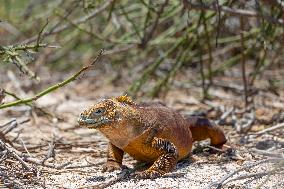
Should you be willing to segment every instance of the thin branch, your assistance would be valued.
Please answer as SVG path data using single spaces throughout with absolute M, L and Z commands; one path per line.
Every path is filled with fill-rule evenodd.
M 28 157 L 25 155 L 19 152 L 18 151 L 18 155 L 24 156 L 23 157 L 23 159 L 22 160 L 27 162 L 30 163 L 42 166 L 51 168 L 56 169 L 62 169 L 71 164 L 72 163 L 68 161 L 68 162 L 60 164 L 56 164 L 47 162 L 46 161 L 43 165 L 42 160 L 37 159 L 32 157 Z
M 273 173 L 274 175 L 277 170 L 278 169 L 283 167 L 284 165 L 284 160 L 280 161 L 277 165 L 276 164 L 273 170 L 271 171 L 270 172 L 267 176 L 267 178 L 260 184 L 255 188 L 258 189 L 262 187 L 268 180 L 271 176 Z M 280 181 L 283 182 L 283 181 L 284 180 Z
M 246 179 L 254 177 L 256 178 L 257 176 L 258 178 L 261 177 L 265 176 L 269 175 L 267 176 L 274 174 L 276 174 L 277 171 L 279 171 L 279 168 L 281 171 L 281 168 L 277 167 L 274 168 L 277 168 L 269 171 L 268 171 L 256 173 L 244 174 L 241 175 L 236 178 L 231 179 L 226 181 L 225 183 L 224 181 L 224 185 L 229 183 L 230 182 L 236 181 L 239 180 Z M 280 172 L 279 174 L 281 174 Z
M 140 40 L 142 40 L 142 36 L 140 34 L 139 29 L 135 22 L 134 21 L 134 20 L 129 17 L 128 12 L 125 11 L 124 7 L 121 7 L 122 14 L 126 17 L 125 18 L 132 26 L 136 35 L 137 35 Z
M 1 139 L 0 141 L 0 147 L 5 150 L 9 153 L 22 164 L 23 167 L 29 171 L 32 171 L 27 163 L 27 162 L 30 163 L 34 164 L 51 168 L 56 169 L 60 169 L 64 168 L 69 165 L 72 163 L 68 161 L 68 162 L 62 164 L 44 163 L 43 165 L 42 161 L 32 157 L 28 156 L 25 154 L 21 152 L 20 152 L 11 146 L 10 146 L 2 141 Z
M 13 54 L 9 55 L 12 57 L 10 58 L 13 64 L 16 65 L 16 66 L 22 73 L 26 75 L 30 78 L 35 79 L 35 80 L 40 81 L 40 79 L 33 71 L 28 68 L 26 64 L 19 56 L 15 55 L 11 55 Z
M 218 22 L 216 34 L 215 44 L 216 48 L 218 44 L 219 32 L 220 34 L 221 19 L 221 12 L 219 8 L 220 7 L 219 0 L 216 0 L 217 9 L 218 13 Z
M 131 177 L 129 176 L 133 176 L 133 173 L 140 169 L 140 168 L 145 166 L 147 164 L 145 163 L 141 163 L 140 165 L 136 166 L 132 169 L 126 169 L 122 170 L 122 171 L 118 176 L 113 178 L 106 182 L 98 184 L 97 183 L 95 184 L 85 186 L 81 187 L 80 188 L 80 189 L 83 188 L 87 187 L 88 188 L 92 188 L 103 189 L 108 187 L 118 182 L 122 181 L 122 180 Z
M 23 44 L 21 45 L 17 45 L 13 46 L 13 45 L 5 47 L 1 46 L 0 53 L 0 55 L 5 54 L 6 52 L 6 55 L 10 51 L 18 51 L 23 50 L 21 51 L 30 50 L 34 50 L 39 47 L 54 48 L 60 48 L 60 46 L 56 46 L 45 44 L 39 44 L 33 45 Z
M 110 43 L 119 44 L 138 44 L 138 40 L 137 42 L 133 41 L 128 41 L 130 42 L 126 41 L 121 41 L 116 39 L 112 39 L 108 37 L 105 37 L 101 36 L 95 32 L 87 30 L 88 29 L 85 29 L 74 23 L 73 22 L 73 21 L 67 18 L 66 18 L 58 13 L 56 13 L 56 15 L 67 21 L 67 22 L 75 28 L 91 36 L 92 37 L 104 42 L 105 41 Z
M 272 152 L 265 150 L 259 150 L 255 148 L 250 149 L 248 150 L 257 154 L 265 156 L 274 157 L 280 158 L 284 157 L 284 154 L 282 153 L 277 153 L 272 151 Z
M 103 53 L 105 51 L 101 50 L 99 54 L 96 57 L 89 65 L 84 67 L 73 75 L 65 80 L 50 87 L 40 92 L 34 96 L 29 98 L 18 100 L 13 102 L 7 103 L 0 105 L 0 109 L 19 105 L 29 103 L 35 101 L 43 96 L 60 88 L 73 81 L 80 75 L 84 72 L 92 67 L 99 59 Z
M 244 51 L 245 51 L 244 32 L 243 34 L 244 30 L 244 18 L 242 15 L 240 18 L 240 23 L 241 29 L 240 33 L 241 39 L 241 59 L 242 71 L 242 75 L 244 90 L 245 106 L 246 108 L 248 105 L 248 93 L 247 84 L 246 71 L 246 67 L 245 63 L 246 63 Z
M 168 3 L 169 0 L 165 0 L 165 1 L 161 6 L 157 13 L 156 19 L 155 19 L 154 23 L 150 29 L 150 31 L 149 32 L 145 31 L 144 35 L 141 41 L 140 48 L 144 48 L 152 37 L 156 28 L 157 28 L 159 21 L 159 20 L 161 16 L 164 11 L 164 9 Z
M 155 71 L 168 55 L 177 50 L 182 44 L 184 40 L 184 38 L 181 38 L 169 49 L 153 63 L 148 67 L 145 70 L 140 78 L 133 82 L 133 83 L 130 87 L 128 91 L 129 91 L 128 94 L 130 94 L 135 97 L 140 89 L 145 83 L 148 79 L 149 75 L 151 75 Z
M 39 45 L 42 40 L 42 34 L 44 30 L 48 24 L 48 18 L 45 24 L 42 28 L 38 34 L 38 37 L 36 43 L 36 52 L 38 49 Z
M 37 112 L 37 110 L 45 115 L 49 116 L 50 117 L 55 117 L 57 116 L 52 113 L 46 110 L 43 110 L 45 109 L 39 107 L 34 104 L 33 105 L 30 101 L 30 103 L 26 103 L 24 104 L 31 107 L 31 108 L 36 110 Z M 9 92 L 5 90 L 4 89 L 4 94 L 8 94 L 7 95 L 11 96 L 17 100 L 23 100 L 15 94 L 11 92 Z
M 4 89 L 0 88 L 0 105 L 1 105 L 5 97 L 5 94 Z
M 181 52 L 178 52 L 179 54 L 176 59 L 176 61 L 169 72 L 167 73 L 165 77 L 158 80 L 156 85 L 155 85 L 153 89 L 150 93 L 150 96 L 153 97 L 157 97 L 164 86 L 164 88 L 166 88 L 168 84 L 170 79 L 174 77 L 179 68 L 183 65 L 185 58 L 189 56 L 189 60 L 192 56 L 189 55 L 189 51 L 188 49 Z M 195 42 L 190 43 L 193 44 L 195 44 Z
M 104 4 L 87 15 L 83 17 L 76 19 L 73 23 L 77 25 L 85 22 L 93 18 L 106 9 L 111 5 L 114 0 L 109 0 L 104 3 Z M 64 24 L 66 25 L 59 26 L 51 31 L 44 32 L 41 36 L 44 37 L 58 33 L 62 32 L 63 31 L 73 26 L 70 24 Z M 30 43 L 36 41 L 38 36 L 34 36 L 21 42 L 21 44 L 25 44 Z
M 25 169 L 30 171 L 30 169 L 27 163 L 20 157 L 19 156 L 16 152 L 16 150 L 12 147 L 11 147 L 6 144 L 1 140 L 0 139 L 0 144 L 2 148 L 7 150 L 9 154 L 10 152 L 16 160 L 17 159 L 22 165 Z
M 278 124 L 269 128 L 263 130 L 256 133 L 254 134 L 256 135 L 260 135 L 265 133 L 270 132 L 274 130 L 280 129 L 284 127 L 284 123 L 279 123 L 281 124 Z
M 208 30 L 207 23 L 207 21 L 205 17 L 205 13 L 203 11 L 201 14 L 202 23 L 204 27 L 205 36 L 208 50 L 209 59 L 207 65 L 209 81 L 208 88 L 207 90 L 209 90 L 209 87 L 213 84 L 212 71 L 212 64 L 213 60 L 212 53 L 212 48 L 210 42 L 210 34 Z M 217 43 L 217 38 L 219 37 L 216 37 L 216 45 Z M 221 23 L 218 23 L 218 29 L 220 24 Z M 218 34 L 219 30 L 218 32 L 217 30 L 217 36 Z M 220 18 L 217 19 L 220 20 Z M 220 22 L 219 20 L 218 22 Z
M 217 182 L 213 182 L 206 187 L 208 189 L 212 189 L 214 186 L 219 189 L 227 183 L 229 178 L 230 178 L 236 174 L 244 170 L 249 169 L 256 166 L 264 163 L 273 162 L 279 162 L 283 161 L 283 158 L 270 158 L 272 159 L 268 159 L 261 161 L 259 161 L 255 163 L 243 166 L 240 168 L 226 175 L 221 179 Z
M 190 9 L 205 10 L 218 11 L 218 9 L 223 12 L 230 14 L 234 16 L 238 16 L 253 17 L 259 17 L 263 18 L 269 22 L 273 23 L 274 24 L 283 25 L 284 27 L 284 20 L 282 19 L 276 19 L 272 17 L 267 15 L 263 15 L 255 11 L 246 10 L 240 9 L 233 9 L 226 6 L 220 6 L 217 8 L 216 6 L 212 5 L 208 5 L 193 3 L 187 0 L 183 0 L 185 8 Z

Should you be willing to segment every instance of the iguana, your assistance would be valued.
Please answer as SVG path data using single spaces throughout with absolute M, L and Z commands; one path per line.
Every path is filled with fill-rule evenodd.
M 135 159 L 139 161 L 147 162 L 152 164 L 150 168 L 135 175 L 141 178 L 156 178 L 174 169 L 178 161 L 183 159 L 189 155 L 191 151 L 193 142 L 210 138 L 212 146 L 220 148 L 226 143 L 226 139 L 222 130 L 217 126 L 205 118 L 197 117 L 184 117 L 179 113 L 161 103 L 135 103 L 129 96 L 120 96 L 116 98 L 103 100 L 83 111 L 78 118 L 78 122 L 80 126 L 84 126 L 91 129 L 97 129 L 105 135 L 109 140 L 107 161 L 103 168 L 102 172 L 121 169 L 122 165 L 123 154 L 126 152 Z

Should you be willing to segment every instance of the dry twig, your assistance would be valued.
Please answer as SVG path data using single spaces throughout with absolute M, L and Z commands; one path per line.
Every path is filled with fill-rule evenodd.
M 206 10 L 216 11 L 217 12 L 218 10 L 229 14 L 235 16 L 255 17 L 263 18 L 264 19 L 271 23 L 280 25 L 284 25 L 284 20 L 282 19 L 276 19 L 270 16 L 261 14 L 255 11 L 246 10 L 240 9 L 233 9 L 226 6 L 221 6 L 221 5 L 217 7 L 213 5 L 209 5 L 193 3 L 192 2 L 187 0 L 183 0 L 185 8 L 189 9 Z
M 259 135 L 269 132 L 279 129 L 283 128 L 284 127 L 284 123 L 280 123 L 276 125 L 263 130 L 253 134 L 258 135 Z
M 84 72 L 91 68 L 99 59 L 100 58 L 104 51 L 102 49 L 99 54 L 97 56 L 89 65 L 84 67 L 73 75 L 65 80 L 50 87 L 40 92 L 33 97 L 18 100 L 13 102 L 7 103 L 0 105 L 0 109 L 19 105 L 29 103 L 35 101 L 41 97 L 60 88 L 73 81 L 77 79 L 76 78 Z
M 228 180 L 236 174 L 244 170 L 249 169 L 256 166 L 264 163 L 273 162 L 275 163 L 283 161 L 283 158 L 270 158 L 272 159 L 268 159 L 264 160 L 251 164 L 243 166 L 240 168 L 224 176 L 223 178 L 216 182 L 213 182 L 206 187 L 208 189 L 212 189 L 214 186 L 217 189 L 219 189 L 226 184 L 232 180 Z M 234 179 L 237 180 L 242 179 L 242 177 L 238 178 L 240 179 Z M 252 176 L 256 176 L 254 175 L 249 175 Z M 249 177 L 245 177 L 243 178 L 247 178 Z
M 3 150 L 7 150 L 8 153 L 12 154 L 13 157 L 19 161 L 26 170 L 30 171 L 30 168 L 28 164 L 21 158 L 13 147 L 11 147 L 7 144 L 5 144 L 1 139 L 0 141 L 0 145 Z
M 93 11 L 87 15 L 85 16 L 74 20 L 73 23 L 76 25 L 80 25 L 78 24 L 84 23 L 89 20 L 93 18 L 106 9 L 111 5 L 114 0 L 109 0 L 104 3 L 104 4 Z M 59 33 L 63 31 L 72 27 L 72 24 L 67 24 L 65 25 L 59 26 L 50 31 L 44 32 L 40 35 L 43 37 L 44 37 L 55 34 Z M 38 35 L 37 35 L 23 41 L 21 44 L 27 44 L 35 41 L 38 39 Z

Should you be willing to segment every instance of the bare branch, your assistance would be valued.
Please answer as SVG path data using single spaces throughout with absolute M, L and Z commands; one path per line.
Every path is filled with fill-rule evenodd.
M 93 18 L 106 9 L 111 5 L 114 0 L 109 0 L 104 3 L 104 4 L 87 15 L 83 17 L 77 19 L 72 22 L 76 25 L 77 25 L 85 22 Z M 41 36 L 44 37 L 58 33 L 62 32 L 63 31 L 72 27 L 72 24 L 64 24 L 66 25 L 59 26 L 51 31 L 44 32 Z M 36 41 L 38 37 L 38 35 L 34 36 L 21 42 L 21 44 L 27 44 Z
M 32 102 L 33 101 L 35 101 L 45 95 L 60 88 L 73 81 L 77 79 L 76 78 L 84 72 L 89 69 L 97 62 L 104 51 L 102 49 L 99 54 L 96 57 L 89 65 L 84 67 L 73 75 L 65 80 L 52 86 L 51 86 L 44 90 L 40 92 L 33 97 L 28 98 L 19 100 L 13 102 L 7 103 L 0 105 L 0 109 L 6 108 L 8 107 L 15 106 Z
M 246 169 L 249 169 L 258 165 L 269 162 L 277 162 L 275 163 L 283 161 L 283 158 L 270 158 L 272 159 L 268 159 L 260 161 L 259 161 L 255 163 L 243 166 L 240 168 L 226 175 L 221 179 L 217 182 L 212 182 L 208 187 L 207 185 L 207 189 L 212 189 L 213 187 L 220 188 L 227 183 L 229 178 L 230 178 L 236 174 Z
M 274 130 L 280 129 L 284 127 L 284 123 L 279 123 L 281 124 L 278 124 L 269 128 L 263 130 L 256 133 L 254 134 L 256 135 L 260 135 L 265 133 L 270 132 Z
M 155 19 L 154 23 L 150 29 L 149 33 L 148 31 L 147 33 L 146 29 L 143 37 L 141 41 L 141 44 L 139 46 L 142 48 L 144 48 L 152 37 L 157 26 L 159 22 L 159 20 L 161 16 L 164 11 L 164 9 L 168 3 L 168 0 L 165 0 L 165 1 L 161 6 L 157 13 L 156 19 Z
M 199 4 L 193 3 L 187 0 L 183 0 L 183 1 L 185 8 L 190 9 L 205 10 L 218 11 L 218 9 L 223 12 L 230 14 L 234 16 L 238 16 L 255 17 L 259 17 L 264 19 L 274 24 L 283 25 L 284 27 L 284 20 L 282 19 L 276 19 L 268 15 L 264 15 L 259 13 L 255 11 L 239 9 L 233 9 L 226 6 L 219 6 L 219 8 L 215 7 L 217 6 L 211 5 Z

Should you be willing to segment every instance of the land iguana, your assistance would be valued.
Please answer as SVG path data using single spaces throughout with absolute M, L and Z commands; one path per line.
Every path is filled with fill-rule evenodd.
M 183 159 L 189 155 L 191 151 L 193 142 L 203 140 L 209 138 L 212 146 L 220 148 L 226 143 L 226 138 L 222 130 L 208 119 L 194 116 L 186 118 L 176 111 L 160 103 L 136 103 L 127 96 L 121 96 L 116 98 L 108 99 L 103 100 L 83 111 L 78 118 L 78 122 L 80 126 L 84 126 L 91 129 L 97 129 L 105 135 L 109 140 L 107 161 L 103 168 L 103 172 L 121 169 L 122 165 L 123 154 L 126 152 L 136 160 L 151 163 L 151 167 L 144 171 L 135 175 L 141 178 L 156 178 L 174 169 L 178 161 Z

